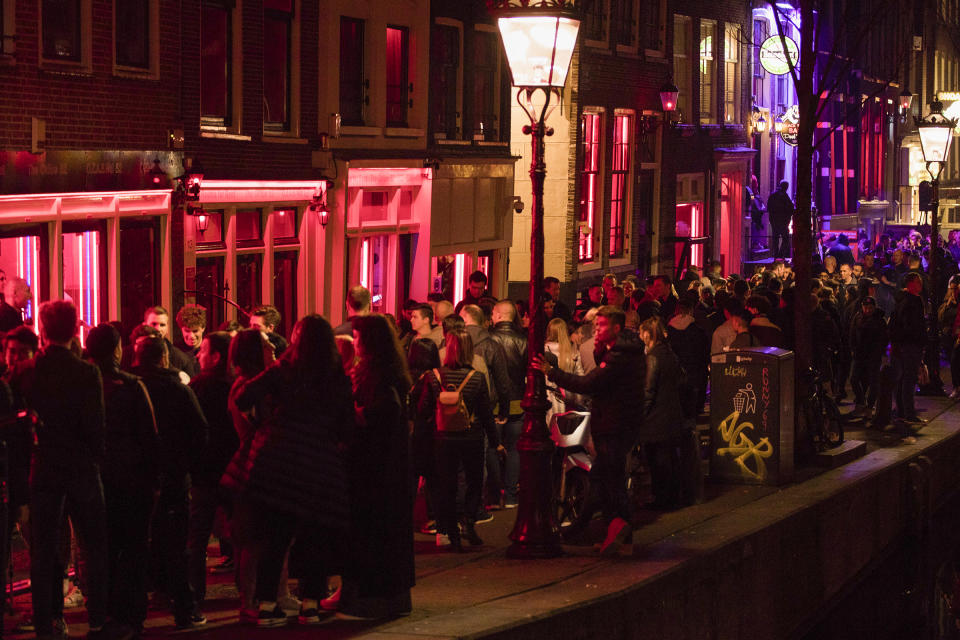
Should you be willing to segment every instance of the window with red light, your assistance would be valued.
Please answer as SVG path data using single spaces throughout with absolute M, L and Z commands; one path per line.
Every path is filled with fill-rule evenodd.
M 149 0 L 125 0 L 115 3 L 115 48 L 116 64 L 122 66 L 145 70 L 150 69 L 150 23 Z
M 43 58 L 47 60 L 76 62 L 80 62 L 82 57 L 82 42 L 81 29 L 82 23 L 81 0 L 42 0 L 42 38 Z
M 499 115 L 500 57 L 501 47 L 496 33 L 477 30 L 471 35 L 472 49 L 472 67 L 469 73 L 471 79 L 469 103 L 469 132 L 474 141 L 500 141 Z
M 626 230 L 629 218 L 628 193 L 631 164 L 631 145 L 634 116 L 631 112 L 615 115 L 613 144 L 612 149 L 612 164 L 610 213 L 609 256 L 616 258 L 623 257 L 627 250 L 625 244 L 627 235 Z
M 262 269 L 264 256 L 262 252 L 241 254 L 237 256 L 237 269 L 236 274 L 237 288 L 236 301 L 239 306 L 246 310 L 251 310 L 260 306 L 262 299 Z
M 298 309 L 298 273 L 299 251 L 295 250 L 287 250 L 274 252 L 274 273 L 273 277 L 274 289 L 274 298 L 273 303 L 281 315 L 281 326 L 276 329 L 278 333 L 288 338 L 291 337 L 292 329 L 299 318 Z
M 232 44 L 232 15 L 233 3 L 227 0 L 204 0 L 201 10 L 201 38 L 200 61 L 201 101 L 201 124 L 213 126 L 229 126 L 231 122 Z
M 196 241 L 198 245 L 216 245 L 224 243 L 223 226 L 223 212 L 204 210 L 202 214 L 190 216 L 186 217 L 185 224 L 194 224 L 196 229 Z M 207 225 L 206 231 L 201 232 L 199 228 L 199 219 L 200 215 L 207 217 L 204 221 Z
M 364 66 L 364 30 L 365 24 L 363 20 L 342 16 L 340 20 L 339 106 L 343 125 L 364 125 L 364 107 L 368 102 L 367 90 L 370 82 L 365 79 Z
M 407 127 L 407 116 L 408 102 L 410 98 L 408 77 L 409 71 L 409 31 L 408 27 L 388 26 L 387 31 L 386 54 L 386 98 L 387 126 Z
M 600 166 L 601 139 L 603 134 L 602 125 L 602 114 L 598 112 L 584 112 L 581 116 L 581 129 L 580 133 L 582 158 L 579 173 L 580 202 L 579 207 L 579 262 L 592 262 L 595 258 L 594 226 L 596 221 L 597 205 L 599 193 L 598 177 Z
M 264 111 L 263 118 L 265 131 L 290 131 L 291 70 L 294 11 L 293 0 L 264 0 L 264 9 L 263 104 Z
M 238 210 L 235 217 L 236 225 L 236 238 L 238 245 L 245 246 L 262 246 L 261 212 L 258 208 L 253 210 Z
M 431 85 L 430 98 L 431 102 L 430 111 L 432 129 L 434 137 L 442 139 L 456 139 L 460 137 L 458 96 L 459 96 L 458 78 L 460 67 L 460 28 L 448 25 L 434 24 L 431 33 L 431 60 L 430 69 Z
M 272 214 L 272 220 L 273 228 L 272 235 L 276 244 L 286 244 L 298 242 L 296 209 L 277 209 Z

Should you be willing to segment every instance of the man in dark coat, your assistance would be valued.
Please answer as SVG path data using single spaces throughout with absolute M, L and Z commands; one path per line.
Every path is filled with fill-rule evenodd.
M 0 303 L 0 332 L 7 332 L 23 324 L 23 312 L 32 297 L 31 287 L 23 278 L 15 277 L 7 280 L 4 289 L 4 298 Z
M 160 444 L 158 454 L 160 478 L 160 491 L 152 530 L 154 543 L 158 547 L 154 554 L 162 559 L 166 575 L 168 592 L 173 602 L 175 624 L 179 628 L 189 628 L 205 624 L 206 620 L 195 605 L 193 592 L 188 579 L 187 546 L 188 533 L 190 474 L 197 466 L 197 457 L 205 448 L 208 437 L 208 425 L 193 391 L 182 383 L 177 372 L 169 368 L 169 358 L 165 341 L 158 337 L 140 337 L 135 346 L 136 361 L 133 373 L 141 377 L 154 407 Z
M 827 252 L 827 255 L 836 257 L 838 266 L 846 264 L 852 267 L 856 262 L 854 258 L 853 253 L 849 246 L 849 240 L 845 234 L 841 233 L 838 236 L 836 241 Z
M 601 548 L 601 554 L 614 553 L 632 532 L 631 509 L 626 489 L 625 465 L 626 455 L 640 425 L 645 375 L 643 346 L 634 332 L 625 330 L 625 313 L 620 309 L 607 305 L 598 311 L 595 321 L 596 350 L 595 359 L 600 364 L 587 375 L 579 376 L 553 366 L 539 353 L 534 359 L 534 364 L 541 369 L 550 381 L 573 392 L 589 394 L 592 398 L 590 427 L 596 453 L 590 473 L 591 490 L 580 518 L 567 529 L 565 538 L 576 538 L 582 534 L 599 506 L 609 521 L 607 536 Z
M 105 414 L 103 389 L 100 372 L 96 367 L 79 359 L 69 348 L 78 326 L 78 314 L 73 302 L 58 300 L 42 304 L 40 316 L 45 346 L 44 351 L 17 372 L 13 383 L 30 408 L 36 411 L 41 425 L 38 429 L 30 482 L 30 515 L 33 538 L 30 550 L 33 616 L 37 637 L 53 637 L 54 631 L 66 636 L 62 612 L 61 582 L 64 569 L 58 551 L 66 510 L 70 514 L 86 553 L 85 589 L 92 638 L 113 637 L 119 629 L 106 626 L 108 595 L 106 514 L 100 470 L 105 448 Z
M 504 481 L 504 490 L 503 499 L 505 508 L 515 508 L 517 504 L 517 497 L 519 474 L 519 454 L 516 447 L 523 426 L 523 412 L 521 404 L 524 394 L 527 363 L 527 337 L 516 326 L 517 313 L 515 305 L 509 300 L 501 300 L 495 305 L 492 316 L 493 325 L 489 332 L 491 338 L 502 347 L 505 357 L 507 371 L 510 383 L 509 392 L 506 398 L 497 398 L 501 405 L 506 404 L 509 408 L 507 420 L 502 426 L 501 442 L 506 450 L 506 454 L 503 477 Z M 498 415 L 502 415 L 502 408 Z
M 923 301 L 920 296 L 923 285 L 919 274 L 912 272 L 904 276 L 905 291 L 894 312 L 889 324 L 891 345 L 891 363 L 894 369 L 894 377 L 899 381 L 896 390 L 896 413 L 904 424 L 903 431 L 907 437 L 912 437 L 914 429 L 927 422 L 917 416 L 914 400 L 919 368 L 927 338 Z
M 790 254 L 790 240 L 789 225 L 794 213 L 794 205 L 787 192 L 789 185 L 788 181 L 782 181 L 777 191 L 770 195 L 767 205 L 768 215 L 772 229 L 772 246 L 775 258 L 788 258 Z
M 370 314 L 372 303 L 372 297 L 369 290 L 361 286 L 354 286 L 349 291 L 345 303 L 348 316 L 346 320 L 334 329 L 334 334 L 352 336 L 353 332 L 352 320 L 356 317 Z

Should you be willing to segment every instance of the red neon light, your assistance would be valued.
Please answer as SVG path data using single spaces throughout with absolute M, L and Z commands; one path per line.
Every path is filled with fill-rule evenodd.
M 465 273 L 465 255 L 461 253 L 455 255 L 454 266 L 454 305 L 458 304 L 464 297 Z
M 362 240 L 361 250 L 360 271 L 360 285 L 365 288 L 368 288 L 369 278 L 368 272 L 369 266 L 369 239 L 366 238 Z

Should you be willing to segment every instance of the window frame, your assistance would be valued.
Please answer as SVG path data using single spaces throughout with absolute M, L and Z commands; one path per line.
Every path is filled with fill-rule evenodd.
M 463 139 L 464 79 L 464 27 L 461 21 L 446 18 L 436 17 L 431 27 L 431 48 L 434 43 L 434 38 L 439 29 L 451 29 L 457 33 L 456 77 L 453 82 L 454 106 L 454 120 L 452 128 L 448 125 L 444 131 L 440 131 L 434 120 L 440 110 L 438 98 L 442 93 L 435 84 L 435 74 L 447 67 L 432 61 L 436 60 L 436 52 L 431 50 L 430 58 L 432 62 L 430 66 L 430 97 L 429 114 L 430 122 L 429 127 L 433 140 L 441 142 L 445 140 L 459 140 Z M 453 135 L 449 135 L 452 129 Z
M 289 12 L 263 7 L 265 28 L 268 17 L 286 22 L 287 36 L 287 51 L 285 105 L 286 116 L 283 121 L 267 121 L 266 88 L 264 94 L 262 118 L 263 136 L 270 136 L 299 135 L 299 102 L 296 98 L 299 94 L 299 55 L 300 47 L 299 37 L 300 27 L 299 12 L 301 3 L 296 0 L 291 0 L 291 8 Z M 264 78 L 267 76 L 267 70 L 264 66 Z
M 409 111 L 412 106 L 412 95 L 410 87 L 411 31 L 410 27 L 405 25 L 387 24 L 386 29 L 388 34 L 391 29 L 401 33 L 401 49 L 400 71 L 402 78 L 399 85 L 400 89 L 398 94 L 401 98 L 399 103 L 390 101 L 390 85 L 389 70 L 390 65 L 389 36 L 385 49 L 385 67 L 384 98 L 385 122 L 387 127 L 405 128 L 409 126 Z M 399 119 L 390 119 L 390 111 L 391 105 L 400 107 L 398 113 L 403 116 Z
M 341 14 L 338 35 L 338 65 L 339 69 L 338 82 L 338 112 L 341 116 L 343 126 L 366 126 L 369 118 L 368 110 L 370 103 L 370 75 L 367 70 L 366 42 L 367 38 L 367 20 Z M 344 25 L 349 22 L 360 25 L 358 46 L 354 48 L 359 54 L 359 66 L 360 76 L 357 85 L 359 92 L 359 105 L 352 105 L 359 108 L 359 118 L 348 117 L 347 112 L 344 108 L 344 102 L 343 89 L 345 85 L 344 78 L 345 68 L 341 62 L 344 52 L 344 45 L 343 41 Z
M 742 99 L 743 93 L 741 76 L 743 59 L 742 32 L 741 24 L 733 23 L 724 23 L 724 57 L 723 61 L 724 77 L 723 94 L 724 98 L 723 117 L 725 126 L 742 125 L 743 111 Z M 736 59 L 731 61 L 730 51 L 735 51 Z M 732 113 L 728 110 L 732 109 Z
M 667 44 L 666 40 L 667 18 L 668 17 L 666 0 L 645 0 L 641 3 L 640 14 L 638 17 L 638 26 L 640 29 L 639 44 L 643 49 L 646 57 L 661 58 L 665 57 Z M 643 36 L 644 25 L 642 21 L 644 15 L 644 9 L 655 7 L 657 19 L 656 29 L 657 33 L 657 46 L 652 48 Z
M 69 59 L 47 58 L 44 51 L 43 6 L 44 0 L 38 0 L 38 24 L 39 64 L 40 68 L 78 70 L 84 73 L 92 73 L 92 13 L 91 0 L 74 0 L 77 4 L 80 16 L 80 23 L 77 34 L 79 51 L 76 59 Z
M 16 23 L 15 0 L 0 0 L 0 62 L 13 62 L 16 50 Z
M 636 113 L 633 109 L 618 109 L 614 111 L 613 134 L 610 145 L 610 194 L 607 219 L 605 226 L 607 241 L 605 254 L 611 263 L 629 262 L 631 253 L 630 246 L 632 218 L 632 190 L 635 160 Z M 619 228 L 618 239 L 614 239 L 614 204 L 619 203 Z M 628 127 L 625 139 L 618 140 L 619 127 L 621 119 L 626 119 Z M 618 169 L 618 151 L 623 153 L 623 165 Z M 616 188 L 617 176 L 620 176 L 620 192 Z
M 718 76 L 718 48 L 717 44 L 718 24 L 716 20 L 700 18 L 697 44 L 699 81 L 698 86 L 698 123 L 702 125 L 719 124 L 717 92 Z M 705 29 L 712 27 L 711 43 L 710 50 L 705 54 L 703 44 L 706 38 Z M 706 97 L 708 109 L 705 118 L 704 101 Z
M 674 13 L 673 28 L 673 65 L 674 69 L 673 80 L 679 90 L 676 109 L 682 120 L 689 124 L 693 122 L 692 104 L 693 96 L 693 58 L 692 54 L 693 32 L 693 21 L 692 17 Z M 683 29 L 685 36 L 686 46 L 678 48 L 676 44 L 676 36 L 678 28 Z
M 129 0 L 113 0 L 113 41 L 112 54 L 113 74 L 117 76 L 146 77 L 159 80 L 159 0 L 147 0 L 147 22 L 145 36 L 148 41 L 146 45 L 147 51 L 148 63 L 146 67 L 131 66 L 120 63 L 117 49 L 119 44 L 117 24 L 117 6 Z
M 641 0 L 619 0 L 616 5 L 617 9 L 617 25 L 614 31 L 612 38 L 615 44 L 615 48 L 618 53 L 637 54 L 639 51 L 640 42 L 639 31 L 641 7 Z M 623 25 L 627 22 L 624 15 L 628 7 L 630 11 L 632 26 L 628 27 Z M 629 42 L 622 42 L 621 37 L 625 34 L 629 34 Z
M 464 97 L 465 107 L 469 106 L 468 112 L 465 112 L 470 119 L 470 131 L 468 132 L 466 118 L 462 119 L 463 123 L 463 135 L 464 139 L 472 140 L 477 143 L 501 143 L 510 132 L 504 132 L 503 121 L 504 109 L 501 91 L 503 72 L 503 51 L 495 25 L 481 24 L 474 24 L 472 38 L 484 37 L 492 41 L 495 57 L 495 63 L 491 65 L 480 65 L 471 55 L 469 76 L 474 76 L 479 69 L 487 70 L 490 76 L 493 93 L 491 102 L 493 113 L 480 115 L 491 115 L 494 122 L 494 135 L 489 137 L 485 130 L 482 135 L 477 133 L 474 124 L 477 120 L 474 113 L 476 104 L 474 92 L 470 92 L 470 99 L 468 103 L 466 94 Z
M 579 120 L 579 146 L 577 162 L 577 188 L 578 192 L 577 215 L 577 264 L 580 269 L 595 269 L 603 262 L 603 241 L 597 227 L 603 228 L 603 214 L 605 155 L 605 109 L 601 107 L 588 107 L 581 112 Z M 589 215 L 584 213 L 585 198 L 588 175 L 593 175 L 592 223 Z M 588 142 L 586 132 L 586 121 L 588 117 L 597 119 L 596 136 Z M 588 144 L 592 146 L 591 156 L 595 161 L 588 170 L 587 166 L 588 156 L 586 150 Z M 584 225 L 588 225 L 590 230 L 588 235 L 583 233 Z M 580 253 L 587 246 L 589 254 L 585 250 L 582 258 Z
M 609 49 L 610 35 L 610 28 L 611 0 L 595 0 L 593 4 L 587 7 L 597 7 L 596 13 L 602 21 L 600 32 L 601 30 L 602 39 L 593 39 L 588 36 L 585 30 L 584 35 L 583 43 L 587 46 L 595 48 Z M 589 13 L 583 15 L 581 26 L 584 26 L 587 21 Z
M 201 97 L 200 125 L 201 131 L 228 133 L 239 133 L 242 121 L 242 68 L 242 30 L 240 21 L 242 0 L 201 0 L 201 12 L 205 6 L 222 8 L 227 13 L 227 27 L 226 42 L 228 49 L 226 55 L 227 65 L 225 117 L 203 115 L 202 98 L 203 84 L 201 71 L 200 85 Z M 202 23 L 201 25 L 201 48 L 202 46 Z

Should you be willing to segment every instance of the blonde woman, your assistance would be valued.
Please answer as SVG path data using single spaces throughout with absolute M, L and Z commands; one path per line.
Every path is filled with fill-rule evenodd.
M 571 341 L 569 335 L 569 329 L 566 321 L 560 318 L 555 318 L 549 322 L 546 333 L 545 352 L 550 353 L 557 358 L 559 370 L 579 376 L 585 375 L 581 364 L 579 350 Z M 567 407 L 563 397 L 554 383 L 547 381 L 547 390 L 551 405 L 547 413 L 548 424 L 554 414 L 565 411 Z M 568 392 L 567 396 L 572 404 L 578 403 L 579 399 L 576 395 Z

